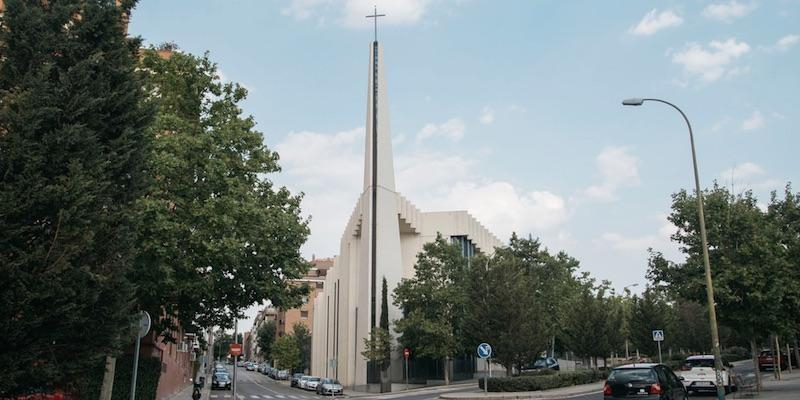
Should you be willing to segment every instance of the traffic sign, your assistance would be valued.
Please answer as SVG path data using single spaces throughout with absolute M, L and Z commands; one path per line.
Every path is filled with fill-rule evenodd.
M 487 343 L 482 343 L 478 346 L 477 350 L 477 354 L 479 358 L 484 359 L 491 357 L 492 353 L 492 349 L 490 345 Z
M 242 345 L 238 343 L 231 343 L 230 346 L 230 355 L 233 356 L 238 356 L 242 355 Z
M 403 353 L 404 358 L 407 359 L 410 357 L 411 352 L 410 348 L 404 348 Z
M 141 311 L 140 315 L 138 327 L 138 338 L 142 338 L 149 332 L 151 325 L 151 319 L 150 314 L 145 311 Z
M 653 330 L 652 333 L 653 341 L 659 342 L 664 341 L 664 334 L 663 330 Z

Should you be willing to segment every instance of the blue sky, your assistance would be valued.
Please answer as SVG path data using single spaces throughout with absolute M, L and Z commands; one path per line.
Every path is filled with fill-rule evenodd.
M 693 186 L 688 134 L 679 113 L 655 102 L 636 108 L 619 105 L 626 97 L 659 97 L 676 103 L 687 113 L 695 130 L 702 186 L 709 187 L 715 179 L 738 192 L 750 188 L 766 203 L 770 191 L 799 180 L 798 135 L 800 72 L 800 0 L 750 1 L 445 1 L 409 0 L 165 1 L 141 0 L 133 14 L 130 32 L 153 44 L 174 40 L 184 51 L 199 54 L 209 50 L 224 79 L 239 82 L 251 91 L 242 108 L 255 118 L 268 146 L 280 153 L 283 171 L 272 179 L 306 195 L 303 208 L 312 216 L 312 234 L 303 251 L 310 258 L 336 255 L 342 230 L 362 188 L 363 141 L 372 21 L 365 19 L 375 3 L 382 14 L 378 34 L 384 50 L 398 190 L 423 210 L 467 209 L 503 240 L 513 231 L 538 237 L 552 250 L 566 250 L 597 278 L 610 280 L 617 289 L 633 283 L 645 284 L 646 250 L 650 245 L 679 260 L 680 255 L 667 236 L 674 231 L 666 222 L 672 192 Z

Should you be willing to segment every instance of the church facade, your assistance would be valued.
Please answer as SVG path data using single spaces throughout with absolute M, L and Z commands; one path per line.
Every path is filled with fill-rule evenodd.
M 403 278 L 413 277 L 417 253 L 422 251 L 424 244 L 435 240 L 438 234 L 460 245 L 465 256 L 471 256 L 477 253 L 491 254 L 502 243 L 466 211 L 423 212 L 395 190 L 386 82 L 379 43 L 375 40 L 370 47 L 370 67 L 368 83 L 364 175 L 363 190 L 341 237 L 339 253 L 325 279 L 324 290 L 317 292 L 314 305 L 311 374 L 319 376 L 336 378 L 346 387 L 361 390 L 368 390 L 368 364 L 361 354 L 364 349 L 364 340 L 380 320 L 381 282 L 385 277 L 389 288 L 389 312 L 390 330 L 395 337 L 394 322 L 402 316 L 400 310 L 392 304 L 391 292 Z M 396 351 L 393 355 L 391 376 L 396 382 L 402 379 L 402 355 Z

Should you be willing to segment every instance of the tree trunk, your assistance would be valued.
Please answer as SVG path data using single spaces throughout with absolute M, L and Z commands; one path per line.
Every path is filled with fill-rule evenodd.
M 758 363 L 758 352 L 755 338 L 751 338 L 750 342 L 751 346 L 752 359 L 755 372 L 756 380 L 756 387 L 758 392 L 761 392 L 762 388 L 762 382 L 760 373 L 760 369 Z
M 106 356 L 105 365 L 105 371 L 102 384 L 99 400 L 111 400 L 112 396 L 113 387 L 115 371 L 116 357 Z
M 794 346 L 795 364 L 797 368 L 800 368 L 800 348 L 798 348 L 798 341 L 796 337 L 794 339 Z
M 782 380 L 781 370 L 782 366 L 781 365 L 781 352 L 778 335 L 776 334 L 774 337 L 774 343 L 773 360 L 775 367 L 774 369 L 777 380 Z
M 450 357 L 448 356 L 449 357 L 445 357 L 444 368 L 444 375 L 445 385 L 449 385 L 450 383 Z

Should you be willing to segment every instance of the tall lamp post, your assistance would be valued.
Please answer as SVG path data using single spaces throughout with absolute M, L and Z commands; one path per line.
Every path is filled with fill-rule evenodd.
M 699 178 L 696 154 L 692 129 L 689 120 L 682 110 L 675 105 L 664 100 L 653 98 L 630 98 L 622 101 L 623 106 L 640 106 L 646 101 L 653 101 L 662 103 L 670 106 L 679 112 L 686 122 L 689 132 L 697 199 L 703 257 L 705 272 L 707 303 L 712 341 L 712 349 L 715 360 L 715 367 L 717 398 L 719 400 L 724 400 L 725 396 L 724 384 L 722 381 L 722 364 L 715 308 L 714 304 L 713 285 L 711 273 L 703 206 L 702 194 L 699 182 Z

